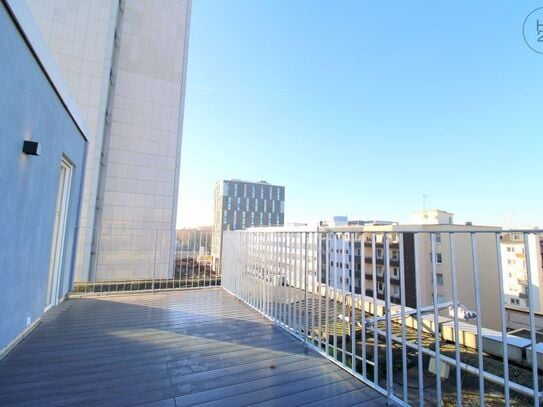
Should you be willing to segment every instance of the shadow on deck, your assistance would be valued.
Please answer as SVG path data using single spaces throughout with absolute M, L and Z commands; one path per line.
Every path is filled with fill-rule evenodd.
M 79 298 L 71 299 L 46 314 L 41 325 L 0 362 L 0 405 L 40 405 L 55 406 L 81 404 L 114 406 L 123 405 L 184 406 L 200 404 L 222 406 L 261 405 L 350 405 L 386 405 L 386 399 L 315 352 L 307 350 L 303 344 L 221 289 L 196 290 Z

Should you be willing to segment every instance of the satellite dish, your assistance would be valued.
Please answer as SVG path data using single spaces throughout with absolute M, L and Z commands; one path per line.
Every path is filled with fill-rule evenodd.
M 469 320 L 476 319 L 478 314 L 474 311 L 469 310 L 467 307 L 459 303 L 458 302 L 457 308 L 458 314 L 458 318 L 464 320 Z M 449 315 L 452 319 L 455 316 L 454 309 L 453 305 L 449 305 Z

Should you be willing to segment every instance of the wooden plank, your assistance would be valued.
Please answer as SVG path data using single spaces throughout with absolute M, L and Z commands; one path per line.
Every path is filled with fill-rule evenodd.
M 61 406 L 79 404 L 105 405 L 109 406 L 143 404 L 158 407 L 198 403 L 227 404 L 238 402 L 279 402 L 286 405 L 328 399 L 336 406 L 359 403 L 372 397 L 377 401 L 380 396 L 316 353 L 308 350 L 302 344 L 253 310 L 219 288 L 189 291 L 174 291 L 152 294 L 125 295 L 70 299 L 44 316 L 42 325 L 0 362 L 0 404 Z

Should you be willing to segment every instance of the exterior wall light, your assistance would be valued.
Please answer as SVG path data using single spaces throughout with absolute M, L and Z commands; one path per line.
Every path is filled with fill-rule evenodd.
M 23 153 L 30 155 L 38 156 L 40 155 L 40 151 L 41 149 L 39 143 L 35 141 L 25 140 L 23 144 Z

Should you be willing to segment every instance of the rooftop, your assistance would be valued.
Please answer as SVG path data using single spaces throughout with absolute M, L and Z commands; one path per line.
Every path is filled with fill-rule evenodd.
M 212 405 L 297 405 L 310 403 L 314 405 L 386 405 L 385 398 L 290 335 L 257 312 L 221 289 L 179 291 L 72 298 L 45 314 L 43 322 L 0 363 L 0 404 L 57 406 L 80 404 L 105 405 L 149 405 L 172 406 L 201 404 Z

